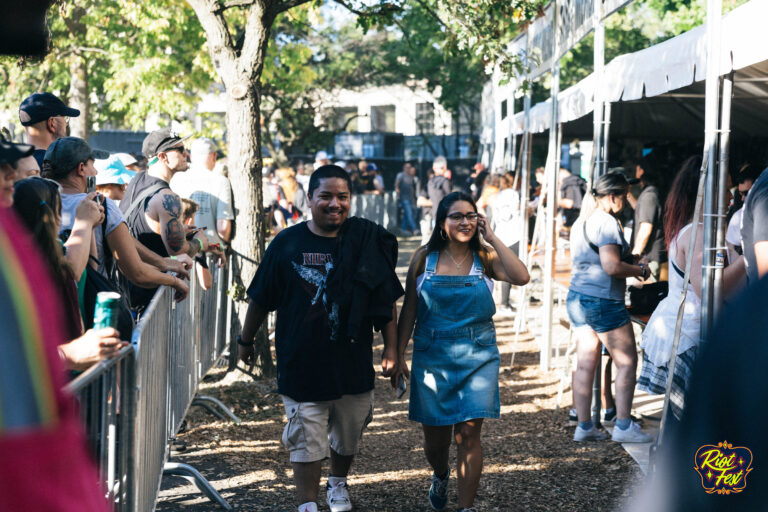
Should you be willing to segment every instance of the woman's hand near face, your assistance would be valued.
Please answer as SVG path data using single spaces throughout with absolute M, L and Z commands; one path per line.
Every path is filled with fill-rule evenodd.
M 496 236 L 491 229 L 490 224 L 486 216 L 481 213 L 477 213 L 479 214 L 477 228 L 480 234 L 487 243 L 493 245 L 496 240 Z

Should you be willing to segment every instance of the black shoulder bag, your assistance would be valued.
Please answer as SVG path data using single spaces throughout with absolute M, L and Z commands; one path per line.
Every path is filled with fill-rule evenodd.
M 126 296 L 114 280 L 89 265 L 86 266 L 86 277 L 83 296 L 84 324 L 86 329 L 92 328 L 94 324 L 94 315 L 98 292 L 115 292 L 121 294 L 121 300 L 118 307 L 118 322 L 117 329 L 122 340 L 131 340 L 134 324 L 133 317 L 128 306 Z M 107 208 L 105 203 L 105 218 L 101 226 L 104 257 L 104 267 L 109 276 L 116 272 L 116 266 L 106 238 Z M 101 263 L 94 256 L 89 257 L 97 266 Z

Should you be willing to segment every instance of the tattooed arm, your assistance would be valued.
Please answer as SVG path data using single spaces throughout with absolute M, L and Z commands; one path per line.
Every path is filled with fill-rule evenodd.
M 186 231 L 181 221 L 181 199 L 174 193 L 167 189 L 157 193 L 150 202 L 150 208 L 157 216 L 159 231 L 168 253 L 172 255 L 187 254 L 191 257 L 206 249 L 207 244 L 203 237 L 198 236 L 187 242 L 185 235 Z

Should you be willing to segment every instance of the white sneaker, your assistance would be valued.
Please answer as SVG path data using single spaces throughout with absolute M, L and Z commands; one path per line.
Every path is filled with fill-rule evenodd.
M 331 512 L 344 512 L 353 510 L 347 487 L 345 482 L 340 482 L 333 486 L 328 483 L 326 489 L 327 494 L 326 499 L 327 503 L 330 508 Z
M 612 440 L 616 442 L 625 443 L 647 443 L 653 441 L 653 436 L 643 433 L 639 425 L 632 421 L 629 427 L 625 430 L 620 429 L 618 426 L 614 427 L 612 435 Z
M 593 426 L 590 430 L 586 430 L 579 426 L 577 426 L 574 435 L 574 441 L 578 442 L 593 441 L 598 441 L 603 440 L 608 438 L 608 434 L 604 432 L 599 430 Z

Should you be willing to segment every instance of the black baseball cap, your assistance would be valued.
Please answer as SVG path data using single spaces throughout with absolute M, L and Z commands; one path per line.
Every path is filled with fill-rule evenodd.
M 142 152 L 146 158 L 151 158 L 160 153 L 175 146 L 192 136 L 180 137 L 179 134 L 169 128 L 165 128 L 163 129 L 155 130 L 147 135 L 142 144 Z
M 56 116 L 77 117 L 80 115 L 80 111 L 69 107 L 62 102 L 56 95 L 46 92 L 35 93 L 26 98 L 21 104 L 19 110 L 19 117 L 20 121 L 23 126 L 29 126 Z
M 20 144 L 11 142 L 0 136 L 0 163 L 10 164 L 10 165 L 14 166 L 18 160 L 24 157 L 32 155 L 34 152 L 34 146 L 25 144 Z
M 53 141 L 46 151 L 43 161 L 50 165 L 49 173 L 54 177 L 59 177 L 67 175 L 79 164 L 91 159 L 95 160 L 108 158 L 110 154 L 106 151 L 92 149 L 86 141 L 77 137 L 63 137 Z

